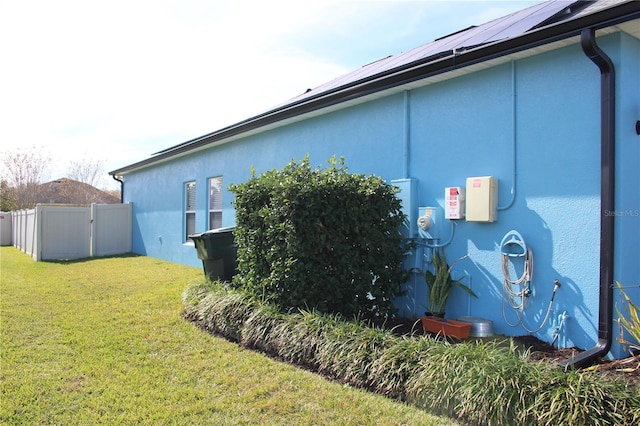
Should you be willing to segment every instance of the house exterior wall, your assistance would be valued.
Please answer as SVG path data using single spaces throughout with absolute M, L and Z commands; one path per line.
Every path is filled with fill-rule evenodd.
M 611 46 L 615 52 L 618 77 L 621 83 L 616 87 L 617 105 L 616 130 L 616 157 L 617 165 L 615 178 L 617 183 L 615 219 L 615 249 L 617 254 L 614 259 L 614 278 L 626 287 L 626 291 L 636 304 L 640 301 L 640 135 L 636 134 L 635 123 L 640 120 L 640 40 L 622 34 L 619 46 Z M 624 312 L 620 297 L 616 289 L 615 294 L 615 306 Z M 614 346 L 614 356 L 626 355 L 625 351 Z
M 521 326 L 508 326 L 516 319 L 509 306 L 502 312 L 502 274 L 499 244 L 507 231 L 517 229 L 534 252 L 533 291 L 524 314 L 524 324 L 534 330 L 545 316 L 556 278 L 563 284 L 557 293 L 546 325 L 536 335 L 541 339 L 568 347 L 591 348 L 597 340 L 598 319 L 600 198 L 600 76 L 597 68 L 576 44 L 403 93 L 399 93 L 309 119 L 126 174 L 125 202 L 134 202 L 133 252 L 195 266 L 202 265 L 192 245 L 184 242 L 184 184 L 189 181 L 197 181 L 196 232 L 206 231 L 208 177 L 224 176 L 223 226 L 234 225 L 232 194 L 225 190 L 230 184 L 247 181 L 252 165 L 258 174 L 309 154 L 312 164 L 325 165 L 330 155 L 343 156 L 351 172 L 379 175 L 388 181 L 403 178 L 415 179 L 416 205 L 444 207 L 444 187 L 465 186 L 466 177 L 493 176 L 499 180 L 498 220 L 492 224 L 458 221 L 441 223 L 442 242 L 456 228 L 446 252 L 449 261 L 468 254 L 468 258 L 457 263 L 453 273 L 479 294 L 476 300 L 461 292 L 454 294 L 447 308 L 447 318 L 471 315 L 493 320 L 495 333 L 510 335 L 528 334 Z M 624 284 L 637 286 L 640 275 L 638 258 L 640 235 L 640 147 L 634 126 L 640 115 L 640 42 L 622 33 L 599 38 L 600 47 L 611 57 L 617 69 L 616 182 L 615 278 Z M 404 315 L 421 315 L 426 292 L 424 282 L 417 274 L 407 285 L 409 295 L 398 303 Z M 623 348 L 615 342 L 612 355 L 622 356 Z M 628 289 L 638 299 L 640 288 Z

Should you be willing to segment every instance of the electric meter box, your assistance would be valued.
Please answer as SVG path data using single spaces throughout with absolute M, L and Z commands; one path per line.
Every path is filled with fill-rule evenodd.
M 418 207 L 419 217 L 417 221 L 418 233 L 420 237 L 434 240 L 438 240 L 441 236 L 441 223 L 443 222 L 442 215 L 442 209 L 437 207 Z
M 466 221 L 471 222 L 494 222 L 497 218 L 498 190 L 498 180 L 490 176 L 483 177 L 471 177 L 466 179 Z
M 445 190 L 445 219 L 460 219 L 464 218 L 465 214 L 465 188 L 461 187 L 446 187 Z

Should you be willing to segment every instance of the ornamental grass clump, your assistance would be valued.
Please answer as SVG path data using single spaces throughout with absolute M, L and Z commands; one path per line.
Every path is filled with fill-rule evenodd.
M 592 371 L 576 370 L 564 371 L 554 366 L 542 366 L 538 364 L 533 366 L 533 371 L 539 367 L 538 377 L 527 390 L 521 388 L 521 392 L 527 392 L 526 411 L 527 415 L 522 424 L 533 424 L 535 420 L 540 424 L 553 425 L 560 424 L 583 425 L 640 425 L 640 389 L 629 388 L 624 382 L 614 379 L 604 380 L 600 374 Z
M 256 304 L 254 308 L 248 315 L 241 331 L 241 342 L 246 346 L 257 349 L 270 354 L 277 354 L 280 348 L 279 339 L 283 329 L 289 321 L 289 316 L 282 314 L 275 307 L 265 304 Z
M 475 425 L 532 425 L 579 424 L 602 425 L 636 425 L 640 420 L 640 394 L 637 389 L 630 389 L 623 383 L 586 371 L 564 371 L 557 366 L 549 363 L 531 362 L 528 353 L 517 354 L 512 344 L 509 348 L 491 344 L 463 343 L 454 345 L 446 344 L 432 349 L 428 357 L 423 359 L 420 366 L 407 382 L 407 401 L 433 412 L 445 414 Z
M 391 331 L 375 327 L 369 327 L 358 321 L 351 321 L 341 323 L 327 334 L 325 340 L 319 347 L 318 355 L 320 371 L 356 386 L 367 388 L 372 387 L 369 379 L 370 369 L 374 361 L 387 348 L 395 345 L 398 339 Z
M 185 289 L 182 295 L 182 299 L 184 308 L 184 316 L 195 321 L 200 311 L 199 306 L 200 302 L 206 297 L 215 292 L 222 292 L 223 290 L 220 282 L 214 281 L 207 280 L 191 284 Z
M 377 356 L 372 360 L 369 370 L 369 376 L 368 380 L 374 390 L 379 393 L 395 399 L 406 401 L 406 385 L 410 377 L 416 374 L 422 360 L 430 356 L 430 352 L 434 346 L 442 344 L 434 338 L 429 336 L 421 336 L 419 337 L 401 337 L 396 340 L 394 345 L 390 345 L 379 352 Z
M 238 292 L 226 292 L 222 291 L 209 294 L 200 301 L 199 306 L 200 314 L 197 318 L 198 322 L 208 330 L 225 336 L 234 341 L 241 341 L 242 330 L 246 321 L 258 304 L 248 295 Z
M 618 341 L 628 346 L 632 355 L 634 351 L 640 352 L 640 306 L 634 303 L 623 287 L 620 282 L 615 282 L 622 298 L 623 309 L 617 308 L 620 337 Z M 625 337 L 625 330 L 626 332 L 629 337 Z
M 408 399 L 417 405 L 463 419 L 474 424 L 522 424 L 520 417 L 526 407 L 526 396 L 521 393 L 520 383 L 529 367 L 524 357 L 517 355 L 512 344 L 509 348 L 490 344 L 465 343 L 453 345 L 449 344 L 433 350 L 431 357 L 423 361 L 424 367 L 420 369 L 419 373 L 409 379 L 408 388 Z
M 327 335 L 331 333 L 342 321 L 337 316 L 302 310 L 295 314 L 288 315 L 288 319 L 280 325 L 276 331 L 277 337 L 278 355 L 287 361 L 316 369 L 319 368 L 320 362 L 318 354 L 320 353 L 319 347 L 327 341 Z

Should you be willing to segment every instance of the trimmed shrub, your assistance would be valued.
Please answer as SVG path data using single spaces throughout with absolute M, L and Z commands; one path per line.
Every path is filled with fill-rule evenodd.
M 312 168 L 307 157 L 299 163 L 293 161 L 281 170 L 271 170 L 240 185 L 231 185 L 230 189 L 235 195 L 234 205 L 236 212 L 235 242 L 237 246 L 239 274 L 235 277 L 232 285 L 248 291 L 286 311 L 302 309 L 328 313 L 339 313 L 348 317 L 360 314 L 384 316 L 394 312 L 393 300 L 403 293 L 403 286 L 409 275 L 403 267 L 406 242 L 398 231 L 405 218 L 397 195 L 399 188 L 385 184 L 381 178 L 348 173 L 343 160 L 330 159 L 330 166 L 324 170 Z

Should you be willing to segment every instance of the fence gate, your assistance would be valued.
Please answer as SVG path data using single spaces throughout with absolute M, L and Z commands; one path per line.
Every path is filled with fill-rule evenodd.
M 131 204 L 93 204 L 91 215 L 91 240 L 92 256 L 103 256 L 127 253 L 131 251 L 132 247 L 131 243 L 132 227 L 132 211 Z
M 85 207 L 36 206 L 36 210 L 40 209 L 38 219 L 41 219 L 40 234 L 40 258 L 35 260 L 75 259 L 90 257 L 90 235 L 91 213 L 90 209 Z

